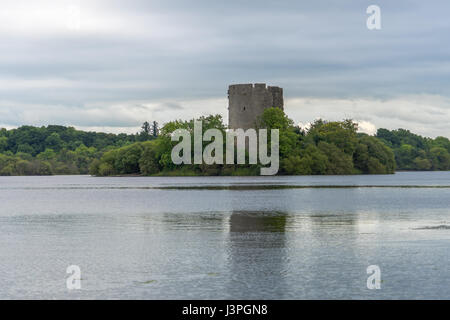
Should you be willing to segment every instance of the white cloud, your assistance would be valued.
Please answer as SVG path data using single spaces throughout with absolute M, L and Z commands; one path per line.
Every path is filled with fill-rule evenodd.
M 226 97 L 220 98 L 184 100 L 171 99 L 155 101 L 137 100 L 118 102 L 100 102 L 79 106 L 28 104 L 19 104 L 8 101 L 0 101 L 0 118 L 5 125 L 10 127 L 24 124 L 33 125 L 61 124 L 74 126 L 82 129 L 97 130 L 116 133 L 121 132 L 137 132 L 144 121 L 156 121 L 161 125 L 169 121 L 180 119 L 187 120 L 210 114 L 219 114 L 223 116 L 225 124 L 228 120 L 227 113 L 228 102 Z M 408 96 L 387 100 L 357 99 L 301 98 L 285 99 L 285 112 L 296 123 L 303 127 L 307 126 L 319 118 L 332 121 L 339 121 L 345 119 L 352 119 L 358 123 L 360 131 L 370 134 L 375 134 L 377 128 L 397 129 L 404 128 L 416 133 L 426 136 L 435 137 L 441 135 L 450 137 L 450 99 L 444 97 L 425 95 L 419 96 Z
M 375 135 L 377 131 L 377 129 L 375 125 L 368 121 L 359 121 L 355 120 L 358 124 L 358 131 L 361 132 L 366 133 L 370 135 Z
M 304 123 L 311 122 L 318 118 L 329 120 L 353 119 L 359 123 L 362 131 L 372 134 L 376 128 L 382 128 L 393 129 L 404 128 L 421 135 L 434 137 L 439 135 L 450 136 L 450 128 L 447 123 L 450 123 L 450 98 L 434 95 L 409 95 L 395 98 L 382 100 L 374 99 L 342 99 L 320 98 L 299 98 L 287 99 L 285 106 L 286 113 L 295 121 Z
M 141 124 L 145 121 L 157 121 L 160 125 L 176 119 L 187 120 L 210 114 L 221 114 L 227 122 L 227 99 L 217 99 L 189 100 L 185 101 L 169 100 L 163 100 L 155 102 L 143 101 L 129 101 L 113 103 L 103 102 L 80 106 L 28 104 L 19 104 L 8 101 L 0 101 L 0 118 L 6 124 L 2 125 L 9 128 L 21 125 L 33 125 L 37 126 L 53 124 L 67 125 L 82 129 L 111 132 L 115 133 L 124 132 L 133 133 L 139 130 Z

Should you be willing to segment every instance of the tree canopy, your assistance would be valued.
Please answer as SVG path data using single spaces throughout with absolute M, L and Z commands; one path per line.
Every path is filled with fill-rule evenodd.
M 0 175 L 39 175 L 62 174 L 87 174 L 93 161 L 100 158 L 102 154 L 108 150 L 122 147 L 140 141 L 150 140 L 156 138 L 151 134 L 143 140 L 140 133 L 132 134 L 112 134 L 97 132 L 88 132 L 77 130 L 72 127 L 50 125 L 45 127 L 22 126 L 16 129 L 7 130 L 3 128 L 0 131 Z
M 147 175 L 254 175 L 259 174 L 260 164 L 235 165 L 219 164 L 191 164 L 175 165 L 171 159 L 171 150 L 178 143 L 171 141 L 171 134 L 177 129 L 186 129 L 193 134 L 194 128 L 194 118 L 188 121 L 178 120 L 168 122 L 160 129 L 157 122 L 144 122 L 141 131 L 135 134 L 112 134 L 80 131 L 72 127 L 52 125 L 44 127 L 23 126 L 12 130 L 0 129 L 0 175 L 92 174 L 101 176 L 130 174 Z M 279 129 L 280 157 L 280 165 L 279 174 L 292 175 L 349 174 L 385 174 L 392 173 L 396 170 L 450 170 L 450 142 L 448 138 L 438 137 L 434 139 L 422 137 L 404 129 L 393 130 L 379 129 L 374 137 L 358 132 L 358 124 L 351 120 L 335 121 L 316 120 L 308 130 L 296 126 L 280 108 L 267 108 L 258 121 L 257 129 Z M 225 134 L 227 129 L 220 114 L 200 117 L 204 133 L 207 129 L 214 128 Z M 211 142 L 203 141 L 203 148 Z
M 376 136 L 379 139 L 387 146 L 393 149 L 398 170 L 450 170 L 450 139 L 441 136 L 434 139 L 428 138 L 412 133 L 408 130 L 402 129 L 394 130 L 390 131 L 386 129 L 378 129 Z

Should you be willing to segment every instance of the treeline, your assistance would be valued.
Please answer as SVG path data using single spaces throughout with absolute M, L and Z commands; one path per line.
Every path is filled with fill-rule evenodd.
M 161 133 L 157 138 L 150 141 L 136 143 L 105 152 L 101 158 L 93 162 L 90 172 L 93 175 L 103 176 L 116 175 L 136 174 L 143 175 L 183 175 L 187 176 L 204 175 L 257 175 L 259 166 L 253 165 L 222 165 L 218 164 L 208 165 L 204 164 L 196 165 L 176 165 L 172 162 L 171 155 L 172 149 L 178 142 L 171 141 L 171 134 L 177 129 L 186 129 L 190 131 L 192 139 L 191 143 L 193 144 L 194 119 L 187 121 L 183 121 L 179 120 L 170 122 L 164 125 L 161 129 Z M 224 135 L 226 128 L 220 115 L 211 116 L 198 118 L 202 121 L 203 132 L 212 128 L 219 129 Z M 209 142 L 204 142 L 202 146 L 206 146 Z
M 386 145 L 393 149 L 397 165 L 397 169 L 402 170 L 450 170 L 450 139 L 441 136 L 434 139 L 424 137 L 414 134 L 407 130 L 403 129 L 394 130 L 390 131 L 386 129 L 378 129 L 376 136 L 379 139 Z
M 186 121 L 173 121 L 166 124 L 159 130 L 157 122 L 143 124 L 141 132 L 134 134 L 111 134 L 79 131 L 71 127 L 58 126 L 38 127 L 24 126 L 13 130 L 0 129 L 0 175 L 91 174 L 101 176 L 134 174 L 139 175 L 259 175 L 261 165 L 223 165 L 219 164 L 207 165 L 175 165 L 171 159 L 171 150 L 178 142 L 171 141 L 171 134 L 177 129 L 181 128 L 189 130 L 193 139 L 194 120 Z M 337 121 L 317 120 L 306 130 L 295 125 L 280 109 L 271 108 L 265 110 L 257 124 L 258 128 L 280 129 L 280 165 L 279 174 L 294 175 L 349 174 L 384 174 L 393 173 L 397 170 L 450 170 L 450 140 L 444 137 L 425 138 L 403 129 L 395 130 L 379 129 L 375 137 L 357 132 L 357 124 L 351 120 Z M 224 135 L 226 128 L 220 115 L 201 117 L 203 132 L 211 128 L 219 129 Z M 205 147 L 210 142 L 204 142 Z
M 280 129 L 280 167 L 279 174 L 297 175 L 322 174 L 382 174 L 393 173 L 396 167 L 393 151 L 379 139 L 375 137 L 357 133 L 357 124 L 350 120 L 338 122 L 316 121 L 307 131 L 295 126 L 291 120 L 278 108 L 266 109 L 258 123 L 257 128 Z M 223 164 L 205 165 L 174 165 L 171 159 L 171 149 L 179 142 L 172 142 L 170 136 L 173 131 L 180 128 L 189 130 L 193 141 L 194 120 L 169 122 L 162 128 L 160 137 L 152 141 L 141 143 L 137 143 L 105 152 L 101 158 L 93 163 L 90 173 L 99 176 L 130 174 L 155 175 L 254 175 L 259 174 L 260 165 L 227 165 Z M 199 118 L 203 125 L 203 132 L 210 128 L 216 128 L 224 133 L 226 128 L 220 115 Z M 204 141 L 204 146 L 209 143 Z
M 87 174 L 93 161 L 100 158 L 105 151 L 127 145 L 156 138 L 158 131 L 156 122 L 151 125 L 145 122 L 141 132 L 129 135 L 125 134 L 112 134 L 80 131 L 70 127 L 52 125 L 44 127 L 23 126 L 13 130 L 0 129 L 0 175 L 40 175 L 63 174 Z

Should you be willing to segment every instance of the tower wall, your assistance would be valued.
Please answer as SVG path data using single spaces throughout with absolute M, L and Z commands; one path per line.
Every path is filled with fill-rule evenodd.
M 251 128 L 255 128 L 258 119 L 266 108 L 275 107 L 283 109 L 284 105 L 282 88 L 270 86 L 266 88 L 266 84 L 260 83 L 255 84 L 242 84 L 230 85 L 228 90 L 229 108 L 228 106 L 229 123 L 228 128 L 235 129 L 241 128 L 245 130 Z

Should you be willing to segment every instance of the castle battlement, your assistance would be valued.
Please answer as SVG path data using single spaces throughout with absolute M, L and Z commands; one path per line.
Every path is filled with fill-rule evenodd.
M 283 89 L 275 86 L 269 86 L 267 87 L 265 83 L 256 83 L 254 84 L 238 84 L 230 85 L 228 90 L 229 108 L 228 106 L 229 120 L 229 128 L 234 129 L 243 128 L 241 129 L 255 128 L 258 119 L 266 108 L 275 107 L 283 109 L 284 105 L 283 94 Z

